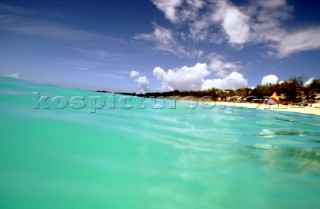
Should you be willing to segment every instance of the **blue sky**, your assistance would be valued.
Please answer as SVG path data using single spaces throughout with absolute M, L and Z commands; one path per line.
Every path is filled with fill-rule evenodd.
M 0 74 L 41 83 L 47 83 L 82 89 L 102 89 L 116 91 L 145 92 L 149 91 L 188 90 L 206 89 L 214 87 L 224 89 L 256 86 L 262 83 L 276 83 L 294 76 L 302 76 L 306 81 L 313 77 L 320 78 L 320 1 L 316 0 L 255 0 L 205 0 L 138 0 L 134 1 L 116 0 L 67 0 L 0 0 Z

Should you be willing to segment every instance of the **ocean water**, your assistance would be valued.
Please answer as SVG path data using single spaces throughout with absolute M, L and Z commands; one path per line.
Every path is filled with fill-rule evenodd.
M 9 78 L 0 78 L 0 208 L 9 209 L 65 209 L 75 208 L 114 209 L 175 209 L 179 208 L 190 209 L 220 208 L 230 209 L 299 208 L 304 209 L 320 208 L 320 116 L 262 110 L 218 106 L 196 105 L 181 101 L 146 99 L 62 88 L 49 85 L 37 84 Z

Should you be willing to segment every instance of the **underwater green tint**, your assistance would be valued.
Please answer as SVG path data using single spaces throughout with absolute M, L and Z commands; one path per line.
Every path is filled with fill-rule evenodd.
M 271 209 L 284 208 L 319 208 L 320 202 L 320 116 L 251 109 L 238 109 L 230 107 L 216 106 L 212 108 L 190 108 L 189 103 L 177 102 L 176 109 L 173 101 L 167 101 L 165 108 L 161 107 L 163 100 L 158 100 L 156 106 L 153 99 L 142 100 L 135 97 L 130 100 L 124 99 L 118 95 L 104 94 L 31 83 L 9 78 L 0 78 L 0 208 L 13 209 L 68 209 L 72 208 L 83 209 L 91 208 L 100 209 L 138 209 L 145 208 L 156 209 L 223 208 L 228 209 L 249 208 Z M 65 109 L 50 103 L 51 99 L 58 95 L 67 98 L 82 96 L 86 105 L 82 108 L 71 108 L 69 102 Z M 47 103 L 43 102 L 35 109 L 35 94 L 50 96 L 47 108 L 43 108 Z M 90 102 L 96 103 L 98 107 L 94 113 L 89 111 Z M 98 100 L 88 98 L 106 98 L 104 109 Z

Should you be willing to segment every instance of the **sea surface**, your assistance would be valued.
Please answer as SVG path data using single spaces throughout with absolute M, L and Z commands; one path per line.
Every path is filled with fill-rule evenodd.
M 208 208 L 235 209 L 279 209 L 286 208 L 317 209 L 320 205 L 320 116 L 266 110 L 248 109 L 229 106 L 199 104 L 172 100 L 148 99 L 64 88 L 49 85 L 37 84 L 21 80 L 0 77 L 0 208 L 7 209 L 144 209 L 204 209 Z

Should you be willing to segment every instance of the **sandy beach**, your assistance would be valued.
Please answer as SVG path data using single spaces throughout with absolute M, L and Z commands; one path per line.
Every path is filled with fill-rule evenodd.
M 270 105 L 266 104 L 250 103 L 244 103 L 224 102 L 208 102 L 208 104 L 213 105 L 221 105 L 234 106 L 238 108 L 248 108 L 266 110 L 280 111 L 287 112 L 293 112 L 307 114 L 312 114 L 320 116 L 320 108 L 316 108 L 307 106 L 302 106 L 282 105 Z
M 200 105 L 202 104 L 207 105 L 205 104 L 213 106 L 218 105 L 234 106 L 236 110 L 237 109 L 246 108 L 254 109 L 267 110 L 278 111 L 289 112 L 293 112 L 305 114 L 311 114 L 315 115 L 320 116 L 320 110 L 319 106 L 318 108 L 307 106 L 284 105 L 280 104 L 281 105 L 271 105 L 263 103 L 253 103 L 233 102 L 212 101 L 211 101 L 203 99 L 198 99 L 194 97 L 190 96 L 184 97 L 174 96 L 172 97 L 167 98 L 169 99 L 180 100 L 186 102 L 190 102 L 192 103 L 197 102 L 199 106 Z

